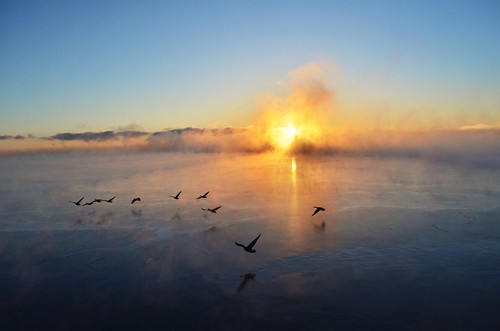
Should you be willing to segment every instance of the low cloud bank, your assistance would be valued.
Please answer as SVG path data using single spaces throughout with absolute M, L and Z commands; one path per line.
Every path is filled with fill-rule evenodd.
M 0 141 L 5 140 L 21 140 L 26 139 L 26 137 L 21 135 L 14 135 L 16 136 L 8 135 L 0 135 Z
M 382 157 L 418 157 L 427 159 L 500 168 L 500 125 L 492 117 L 489 123 L 462 123 L 454 128 L 411 129 L 400 125 L 406 115 L 391 114 L 392 121 L 381 121 L 380 109 L 372 109 L 373 117 L 352 109 L 344 110 L 339 108 L 323 67 L 315 64 L 309 64 L 291 73 L 281 86 L 281 93 L 263 95 L 259 98 L 252 124 L 245 128 L 231 127 L 210 129 L 189 127 L 148 133 L 136 124 L 125 127 L 118 127 L 112 131 L 73 133 L 67 132 L 40 139 L 25 139 L 32 144 L 31 150 L 61 150 L 107 148 L 120 148 L 128 150 L 149 150 L 171 152 L 237 153 L 251 153 L 272 152 L 288 154 L 336 155 Z M 26 145 L 22 136 L 0 136 L 0 151 L 7 146 L 12 150 L 17 146 Z M 414 113 L 415 120 L 421 119 Z
M 244 128 L 231 127 L 218 129 L 188 128 L 173 129 L 149 133 L 143 131 L 64 133 L 41 139 L 27 139 L 14 136 L 0 136 L 0 142 L 8 144 L 35 142 L 38 151 L 92 149 L 110 148 L 131 150 L 196 153 L 250 153 L 277 152 L 285 154 L 330 155 L 361 157 L 415 157 L 433 160 L 482 166 L 500 168 L 500 129 L 448 130 L 433 130 L 413 132 L 393 131 L 352 131 L 326 132 L 317 140 L 296 138 L 286 150 L 273 145 L 273 141 L 263 134 L 260 127 L 251 126 Z
M 254 131 L 252 128 L 236 128 L 208 129 L 190 128 L 176 129 L 156 132 L 148 136 L 146 148 L 165 151 L 176 152 L 198 152 L 219 153 L 223 152 L 236 153 L 250 153 L 272 151 L 270 144 L 262 143 L 253 135 Z
M 238 152 L 242 153 L 255 152 L 267 152 L 276 151 L 288 154 L 333 155 L 383 157 L 417 157 L 432 160 L 500 167 L 500 130 L 496 129 L 478 130 L 451 130 L 408 132 L 386 131 L 329 133 L 318 142 L 298 139 L 285 151 L 278 149 L 269 141 L 254 138 L 259 131 L 252 127 L 248 128 L 212 129 L 195 129 L 191 128 L 171 130 L 153 133 L 148 137 L 147 142 L 142 148 L 173 152 Z
M 68 141 L 77 141 L 92 142 L 90 141 L 102 142 L 112 140 L 116 140 L 120 138 L 135 138 L 144 136 L 149 134 L 147 132 L 137 131 L 124 131 L 120 132 L 108 131 L 101 132 L 95 132 L 73 133 L 60 133 L 43 139 L 51 140 Z

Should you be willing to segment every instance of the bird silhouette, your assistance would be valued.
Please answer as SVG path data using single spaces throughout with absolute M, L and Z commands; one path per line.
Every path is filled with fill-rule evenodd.
M 172 196 L 169 196 L 175 199 L 178 200 L 180 195 L 182 191 L 180 191 L 174 196 L 170 195 Z
M 203 199 L 207 198 L 207 196 L 209 193 L 210 192 L 206 192 L 205 194 L 199 196 L 197 199 Z
M 117 196 L 113 197 L 107 200 L 104 199 L 101 201 L 105 201 L 109 203 L 112 203 L 113 201 L 116 197 Z
M 90 201 L 92 202 L 87 202 L 82 205 L 86 206 L 92 205 L 95 201 Z
M 321 211 L 325 211 L 325 208 L 317 206 L 314 206 L 315 209 L 316 207 L 316 209 L 312 215 L 310 216 L 313 216 L 317 214 L 317 213 Z
M 251 243 L 246 246 L 235 241 L 235 243 L 236 245 L 241 247 L 247 252 L 251 253 L 255 253 L 257 251 L 253 249 L 253 247 L 256 243 L 259 238 L 260 238 L 261 234 L 259 234 Z
M 221 205 L 217 207 L 212 209 L 210 208 L 203 208 L 201 209 L 205 211 L 209 211 L 213 213 L 214 213 L 218 212 L 216 211 L 221 208 Z
M 72 201 L 68 201 L 71 203 L 73 203 L 77 206 L 80 206 L 80 204 L 84 198 L 83 196 L 81 199 L 76 202 Z
M 95 202 L 100 203 L 104 200 L 102 199 L 95 199 L 91 202 L 94 203 Z
M 137 198 L 133 198 L 133 201 L 132 199 L 131 204 L 133 204 L 137 201 L 141 201 L 141 198 L 139 197 L 135 197 Z

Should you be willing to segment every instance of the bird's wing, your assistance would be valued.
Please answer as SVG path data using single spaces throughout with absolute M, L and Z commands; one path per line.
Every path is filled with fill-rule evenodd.
M 261 234 L 259 234 L 248 246 L 249 250 L 250 248 L 251 250 L 256 243 L 259 238 L 260 238 Z
M 216 211 L 221 208 L 221 205 L 217 207 L 212 210 Z
M 175 197 L 178 198 L 180 195 L 182 191 L 179 191 Z
M 208 191 L 202 196 L 206 197 L 209 193 L 209 191 Z
M 241 247 L 245 248 L 247 247 L 235 241 L 235 243 L 236 245 Z
M 84 198 L 83 196 L 80 200 L 79 199 L 77 203 L 80 203 Z
M 319 208 L 318 210 L 317 208 L 311 216 L 313 216 L 319 212 Z

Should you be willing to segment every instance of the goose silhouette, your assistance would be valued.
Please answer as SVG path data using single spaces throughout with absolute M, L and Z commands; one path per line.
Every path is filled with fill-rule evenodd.
M 80 206 L 80 204 L 84 198 L 83 196 L 81 199 L 76 202 L 72 201 L 68 201 L 71 203 L 73 203 L 77 206 Z
M 133 201 L 132 199 L 131 204 L 134 204 L 137 200 L 137 202 L 141 201 L 141 198 L 139 197 L 135 197 L 137 198 L 133 198 Z
M 103 199 L 101 200 L 104 201 L 105 201 L 109 203 L 112 203 L 113 201 L 116 197 L 117 196 L 113 197 L 107 200 Z
M 216 211 L 221 208 L 221 205 L 215 208 L 210 209 L 212 208 L 203 208 L 201 209 L 205 211 L 209 211 L 213 213 L 214 213 L 218 212 Z
M 210 193 L 208 192 L 204 193 L 204 194 L 199 196 L 197 199 L 204 199 L 208 197 L 206 196 Z
M 325 211 L 325 208 L 317 206 L 314 206 L 315 209 L 316 207 L 316 209 L 312 215 L 310 216 L 313 216 L 317 214 L 317 213 L 321 211 Z
M 172 196 L 169 196 L 175 199 L 178 200 L 180 195 L 182 191 L 180 191 L 174 196 L 170 195 Z
M 235 243 L 236 245 L 241 247 L 247 252 L 251 253 L 255 253 L 256 251 L 257 250 L 253 249 L 254 246 L 259 238 L 260 238 L 261 234 L 259 234 L 251 243 L 246 246 L 235 241 Z

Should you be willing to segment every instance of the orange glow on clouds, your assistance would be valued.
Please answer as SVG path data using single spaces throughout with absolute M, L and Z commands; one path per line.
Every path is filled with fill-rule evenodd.
M 305 145 L 312 145 L 323 138 L 327 132 L 329 125 L 329 116 L 334 105 L 332 94 L 324 82 L 321 76 L 323 69 L 316 65 L 308 65 L 290 74 L 287 83 L 288 95 L 282 97 L 271 95 L 267 95 L 260 100 L 260 110 L 256 122 L 256 134 L 276 151 L 285 152 L 292 152 Z

